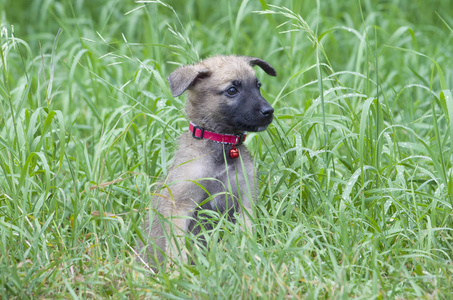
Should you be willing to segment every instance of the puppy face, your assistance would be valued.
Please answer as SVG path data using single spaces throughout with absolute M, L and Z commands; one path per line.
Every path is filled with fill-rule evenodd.
M 275 70 L 264 61 L 256 58 L 236 56 L 217 56 L 205 60 L 195 65 L 181 67 L 171 74 L 169 78 L 170 86 L 174 95 L 180 94 L 188 89 L 188 100 L 186 109 L 189 119 L 197 125 L 216 132 L 233 133 L 239 133 L 245 131 L 261 131 L 266 129 L 273 119 L 273 109 L 267 101 L 261 96 L 260 89 L 261 85 L 255 75 L 253 66 L 258 65 L 269 74 L 275 76 Z

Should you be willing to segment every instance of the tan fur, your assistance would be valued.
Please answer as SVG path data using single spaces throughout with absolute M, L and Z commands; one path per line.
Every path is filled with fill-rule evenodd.
M 154 196 L 151 208 L 169 220 L 167 222 L 152 212 L 147 216 L 145 224 L 145 234 L 151 238 L 141 245 L 141 253 L 146 261 L 155 266 L 163 261 L 165 255 L 174 257 L 180 253 L 185 260 L 184 242 L 182 238 L 196 218 L 196 211 L 207 197 L 206 193 L 199 185 L 203 186 L 211 195 L 215 195 L 211 201 L 203 204 L 201 208 L 216 210 L 231 214 L 231 209 L 239 213 L 249 230 L 251 225 L 248 215 L 251 215 L 251 209 L 255 196 L 256 177 L 252 159 L 244 145 L 238 145 L 241 158 L 231 159 L 228 154 L 232 146 L 218 143 L 205 139 L 201 140 L 193 138 L 191 133 L 186 132 L 178 140 L 179 146 L 175 154 L 174 160 L 159 196 Z M 193 123 L 210 131 L 228 134 L 238 134 L 243 132 L 244 128 L 239 128 L 232 121 L 240 110 L 249 108 L 252 112 L 243 118 L 246 125 L 256 125 L 256 131 L 264 130 L 272 120 L 272 109 L 259 94 L 259 90 L 249 94 L 248 90 L 256 88 L 256 79 L 253 66 L 258 65 L 271 75 L 276 76 L 275 71 L 269 64 L 258 58 L 239 56 L 216 56 L 202 61 L 196 64 L 178 68 L 168 78 L 173 95 L 178 96 L 187 90 L 187 102 L 186 109 L 188 117 Z M 232 98 L 223 93 L 233 82 L 241 82 L 241 98 Z M 165 236 L 171 236 L 171 231 L 180 238 L 169 243 Z M 235 116 L 229 114 L 229 106 L 237 112 Z M 237 110 L 238 99 L 248 102 L 241 105 Z M 253 118 L 253 114 L 257 114 L 257 118 Z M 224 193 L 232 190 L 232 194 Z

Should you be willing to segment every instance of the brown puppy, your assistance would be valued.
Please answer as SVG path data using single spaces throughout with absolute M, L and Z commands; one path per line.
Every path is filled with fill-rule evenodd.
M 255 198 L 256 177 L 251 156 L 243 144 L 246 130 L 256 132 L 265 130 L 273 119 L 273 109 L 260 94 L 260 84 L 255 75 L 253 66 L 258 65 L 269 75 L 276 76 L 275 70 L 266 62 L 258 58 L 242 56 L 214 56 L 196 64 L 179 67 L 168 78 L 173 97 L 177 97 L 187 90 L 187 102 L 186 109 L 188 117 L 191 122 L 190 131 L 179 137 L 179 146 L 160 196 L 154 196 L 152 201 L 153 211 L 146 217 L 145 232 L 151 239 L 142 244 L 141 256 L 153 266 L 163 263 L 165 255 L 174 256 L 180 253 L 184 260 L 186 255 L 184 250 L 183 236 L 185 232 L 198 233 L 200 229 L 198 219 L 198 212 L 202 209 L 214 210 L 228 215 L 230 220 L 235 221 L 235 211 L 250 230 L 251 203 Z

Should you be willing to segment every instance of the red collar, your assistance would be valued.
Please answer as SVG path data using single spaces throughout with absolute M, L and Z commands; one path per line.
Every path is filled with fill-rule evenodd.
M 208 131 L 203 128 L 196 125 L 191 122 L 190 121 L 189 127 L 189 131 L 191 132 L 193 137 L 197 139 L 206 139 L 217 142 L 225 144 L 230 144 L 235 146 L 239 145 L 244 142 L 246 137 L 246 133 L 237 135 L 225 134 L 221 134 L 213 132 Z
M 229 153 L 230 158 L 234 159 L 239 157 L 239 151 L 236 147 L 244 142 L 246 137 L 246 133 L 237 135 L 225 134 L 221 134 L 213 132 L 208 131 L 203 128 L 196 125 L 190 122 L 189 126 L 189 130 L 194 138 L 199 139 L 207 139 L 216 142 L 225 144 L 229 144 L 233 145 L 233 146 Z

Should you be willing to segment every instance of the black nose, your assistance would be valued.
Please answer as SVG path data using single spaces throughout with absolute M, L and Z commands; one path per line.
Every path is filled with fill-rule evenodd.
M 263 107 L 261 110 L 261 114 L 263 114 L 265 116 L 269 116 L 273 114 L 274 110 L 270 105 L 269 106 Z

